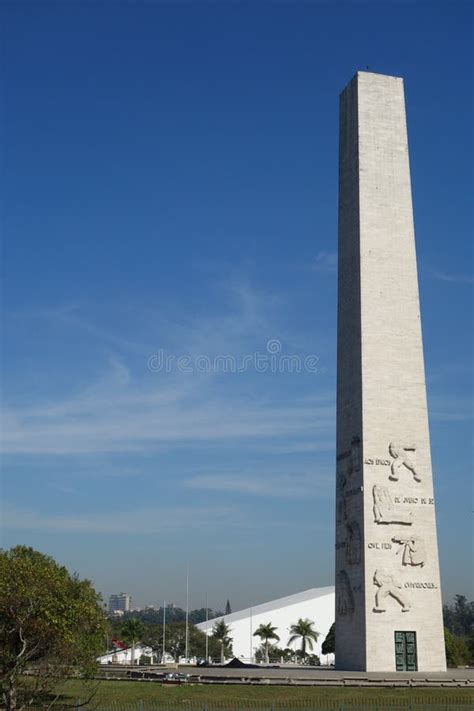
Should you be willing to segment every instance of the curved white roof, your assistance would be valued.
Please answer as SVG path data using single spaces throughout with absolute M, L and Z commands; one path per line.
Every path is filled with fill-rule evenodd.
M 254 606 L 226 615 L 214 618 L 208 622 L 214 623 L 224 619 L 228 624 L 249 618 L 250 614 L 254 616 L 265 613 L 288 607 L 329 595 L 334 594 L 335 590 L 335 586 L 326 586 L 328 587 L 313 588 L 291 595 L 258 605 Z M 204 630 L 207 623 L 203 622 L 196 625 L 199 629 Z

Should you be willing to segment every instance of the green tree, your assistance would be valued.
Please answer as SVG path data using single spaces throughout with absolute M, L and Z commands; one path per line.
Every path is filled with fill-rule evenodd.
M 180 623 L 172 623 L 166 626 L 166 652 L 172 655 L 176 662 L 179 662 L 180 657 L 184 656 L 186 647 L 186 627 L 185 623 L 178 622 Z M 189 626 L 189 637 L 191 637 L 191 626 Z M 192 656 L 191 648 L 189 647 L 189 652 Z
M 90 678 L 97 665 L 96 659 L 103 649 L 106 630 L 106 622 L 100 598 L 89 581 L 79 579 L 77 575 L 72 575 L 50 557 L 27 547 L 20 546 L 7 550 L 0 550 L 0 682 L 3 701 L 6 711 L 20 711 L 26 707 L 34 705 L 61 682 L 73 674 L 84 679 Z M 28 670 L 35 671 L 26 684 L 24 674 Z
M 468 636 L 474 629 L 474 601 L 469 602 L 465 596 L 459 594 L 454 596 L 454 603 L 449 605 L 445 604 L 443 608 L 444 626 L 448 628 L 452 634 L 460 636 Z
M 166 624 L 166 653 L 172 655 L 178 662 L 180 657 L 184 656 L 185 650 L 185 631 L 186 627 L 184 622 Z M 206 654 L 206 635 L 193 624 L 189 624 L 188 637 L 189 649 L 188 649 L 190 657 L 205 658 Z M 163 625 L 147 625 L 142 640 L 144 644 L 152 648 L 153 652 L 157 657 L 161 658 L 163 654 Z M 210 636 L 208 640 L 208 651 L 210 655 L 215 658 L 219 656 L 220 652 L 220 646 L 216 640 Z
M 256 631 L 254 632 L 253 636 L 258 636 L 261 640 L 264 647 L 265 653 L 265 661 L 268 665 L 269 661 L 269 649 L 268 649 L 270 640 L 280 641 L 280 638 L 276 632 L 277 627 L 272 626 L 271 622 L 266 624 L 260 624 Z
M 162 625 L 154 624 L 146 624 L 141 640 L 144 645 L 150 647 L 158 658 L 162 658 L 162 653 L 163 629 Z
M 135 664 L 135 649 L 137 642 L 141 641 L 145 631 L 145 626 L 143 622 L 136 618 L 130 618 L 125 621 L 121 627 L 121 636 L 124 642 L 125 642 L 131 646 L 131 663 Z
M 219 643 L 220 647 L 220 656 L 221 664 L 223 664 L 225 660 L 225 652 L 231 652 L 231 647 L 232 639 L 230 635 L 231 630 L 224 620 L 215 623 L 212 632 L 212 637 Z
M 206 608 L 202 608 L 190 611 L 189 616 L 189 622 L 194 624 L 198 624 L 206 620 Z M 211 608 L 207 608 L 207 619 L 209 620 L 217 616 L 219 616 L 223 613 L 215 614 Z
M 121 625 L 128 619 L 132 618 L 136 618 L 142 621 L 145 625 L 154 624 L 163 624 L 164 610 L 161 606 L 160 609 L 147 608 L 139 611 L 126 611 L 122 616 L 114 615 L 109 615 L 109 621 L 116 633 L 119 634 Z M 166 606 L 166 623 L 169 624 L 173 622 L 184 622 L 186 618 L 186 613 L 183 609 L 169 605 Z M 206 621 L 206 607 L 189 611 L 189 621 L 195 624 Z M 207 616 L 209 620 L 220 617 L 225 614 L 221 611 L 214 611 L 208 607 Z
M 301 649 L 296 651 L 295 655 L 297 663 L 304 665 L 313 666 L 320 666 L 320 661 L 318 655 L 314 654 L 303 653 Z
M 445 644 L 446 658 L 448 667 L 456 667 L 466 665 L 468 665 L 470 660 L 470 653 L 468 644 L 464 638 L 454 635 L 446 628 L 444 628 Z
M 301 639 L 301 651 L 303 658 L 306 658 L 307 650 L 312 651 L 313 649 L 313 643 L 317 642 L 319 634 L 314 628 L 314 622 L 306 618 L 306 619 L 299 618 L 296 624 L 292 625 L 290 628 L 290 637 L 287 644 L 291 644 L 296 640 Z
M 166 624 L 166 653 L 172 655 L 177 662 L 185 652 L 185 631 L 186 627 L 184 622 Z M 159 658 L 163 656 L 163 625 L 146 625 L 142 641 L 145 645 L 151 647 L 155 656 Z M 189 624 L 188 640 L 189 646 L 188 650 L 190 657 L 204 658 L 206 651 L 206 635 L 193 624 Z M 216 656 L 219 654 L 219 645 L 210 636 L 208 645 L 210 654 Z
M 335 653 L 335 623 L 333 623 L 330 628 L 326 637 L 322 645 L 321 650 L 322 654 L 326 655 Z
M 468 665 L 470 666 L 474 666 L 474 629 L 470 634 L 466 641 L 468 653 Z
M 270 662 L 291 661 L 291 654 L 287 660 L 285 650 L 282 649 L 275 645 L 269 644 L 268 643 L 267 647 L 262 644 L 255 651 L 254 655 L 254 659 L 256 663 L 267 663 L 267 657 Z

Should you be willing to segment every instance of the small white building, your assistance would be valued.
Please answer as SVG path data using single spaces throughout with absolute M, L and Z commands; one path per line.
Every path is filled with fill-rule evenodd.
M 314 646 L 313 652 L 319 656 L 322 664 L 334 664 L 334 655 L 322 655 L 321 646 L 335 618 L 335 590 L 334 586 L 320 588 L 315 588 L 246 609 L 221 617 L 210 620 L 207 624 L 207 633 L 212 635 L 212 629 L 215 623 L 224 620 L 230 628 L 234 656 L 239 658 L 246 662 L 254 661 L 255 652 L 261 645 L 261 639 L 252 635 L 260 625 L 270 623 L 277 628 L 276 632 L 281 639 L 276 643 L 279 648 L 287 648 L 290 635 L 290 627 L 297 622 L 299 618 L 308 619 L 314 622 L 314 629 L 320 633 L 318 641 Z M 206 622 L 196 625 L 201 631 L 206 632 Z M 291 648 L 296 649 L 300 648 L 299 643 L 292 643 Z
M 106 653 L 98 658 L 98 662 L 101 664 L 132 664 L 132 648 L 130 647 L 120 649 L 116 649 Z M 144 655 L 152 658 L 152 662 L 159 660 L 154 660 L 154 654 L 152 648 L 142 644 L 135 644 L 134 663 L 138 664 L 141 656 Z

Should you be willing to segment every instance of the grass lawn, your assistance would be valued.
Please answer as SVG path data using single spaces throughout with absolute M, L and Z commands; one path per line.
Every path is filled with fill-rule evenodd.
M 127 681 L 100 681 L 91 706 L 98 709 L 123 711 L 144 711 L 174 702 L 178 705 L 192 709 L 202 709 L 206 703 L 210 709 L 215 705 L 222 704 L 221 708 L 232 707 L 232 703 L 244 704 L 248 702 L 250 707 L 260 708 L 266 703 L 278 705 L 278 701 L 289 710 L 295 701 L 295 709 L 314 703 L 314 708 L 338 708 L 339 704 L 352 704 L 359 708 L 377 704 L 397 705 L 422 704 L 465 704 L 467 708 L 474 708 L 474 691 L 466 689 L 375 689 L 312 687 L 277 687 L 273 686 L 261 687 L 254 686 L 198 685 L 164 686 L 154 683 Z M 84 685 L 72 679 L 65 684 L 63 691 L 68 703 L 87 696 Z

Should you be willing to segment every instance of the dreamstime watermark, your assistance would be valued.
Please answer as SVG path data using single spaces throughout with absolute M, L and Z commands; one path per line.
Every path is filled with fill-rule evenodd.
M 239 356 L 230 354 L 211 356 L 204 354 L 193 356 L 186 354 L 179 355 L 173 354 L 165 354 L 164 350 L 160 349 L 148 358 L 147 365 L 149 370 L 155 373 L 162 372 L 169 373 L 173 372 L 190 373 L 241 373 L 253 370 L 259 373 L 316 373 L 320 372 L 318 356 L 311 354 L 304 356 L 282 354 L 282 343 L 277 339 L 269 339 L 266 344 L 266 352 L 257 351 Z

